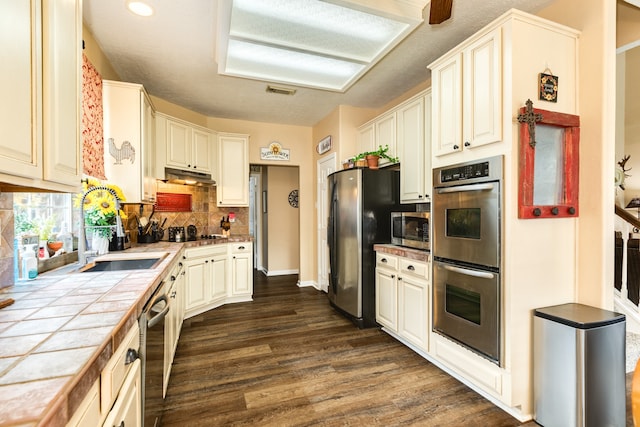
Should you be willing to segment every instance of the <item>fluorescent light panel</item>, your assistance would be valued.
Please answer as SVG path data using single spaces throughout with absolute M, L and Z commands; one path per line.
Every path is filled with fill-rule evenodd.
M 231 10 L 228 14 L 221 13 L 220 17 L 229 21 L 221 23 L 220 28 L 229 28 L 228 37 L 218 36 L 219 73 L 223 74 L 338 91 L 344 91 L 416 27 L 421 21 L 406 19 L 395 19 L 317 0 L 226 0 Z

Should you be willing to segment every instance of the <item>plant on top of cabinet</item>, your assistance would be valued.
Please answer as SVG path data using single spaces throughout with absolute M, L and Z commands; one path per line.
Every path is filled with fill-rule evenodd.
M 389 148 L 388 144 L 383 147 L 380 145 L 378 149 L 373 151 L 367 151 L 359 154 L 353 157 L 350 161 L 357 164 L 357 162 L 363 160 L 363 159 L 367 160 L 368 167 L 372 169 L 378 169 L 378 160 L 382 158 L 382 159 L 386 159 L 389 163 L 395 163 L 399 162 L 398 157 L 395 157 L 388 154 Z

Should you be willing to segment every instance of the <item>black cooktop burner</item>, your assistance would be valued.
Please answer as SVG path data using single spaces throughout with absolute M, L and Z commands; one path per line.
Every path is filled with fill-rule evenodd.
M 218 239 L 223 237 L 216 235 L 212 234 L 206 235 L 203 234 L 199 236 L 201 240 Z

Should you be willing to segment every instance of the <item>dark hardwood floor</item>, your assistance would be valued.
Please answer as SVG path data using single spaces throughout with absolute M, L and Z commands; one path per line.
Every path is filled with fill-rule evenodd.
M 517 426 L 521 423 L 461 383 L 378 329 L 360 330 L 330 307 L 326 295 L 311 288 L 296 287 L 297 276 L 266 277 L 257 272 L 254 283 L 254 301 L 224 306 L 184 321 L 167 395 L 163 426 L 444 426 Z M 525 426 L 538 426 L 534 421 Z

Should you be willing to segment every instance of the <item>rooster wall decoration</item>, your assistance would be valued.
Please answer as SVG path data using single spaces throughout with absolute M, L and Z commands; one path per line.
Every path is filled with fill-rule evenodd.
M 117 148 L 115 142 L 113 138 L 108 138 L 109 152 L 111 156 L 115 159 L 115 165 L 119 165 L 123 163 L 121 162 L 126 159 L 130 160 L 131 164 L 133 164 L 135 160 L 135 149 L 129 141 L 124 141 L 119 149 Z

